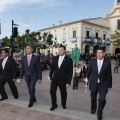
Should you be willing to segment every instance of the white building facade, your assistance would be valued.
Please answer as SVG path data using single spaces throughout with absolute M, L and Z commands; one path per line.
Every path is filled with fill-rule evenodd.
M 48 28 L 42 29 L 39 31 L 42 33 L 47 32 L 45 33 L 52 34 L 53 36 L 53 41 L 59 43 L 59 44 L 61 43 L 67 45 L 65 49 L 69 52 L 71 52 L 72 48 L 75 48 L 76 43 L 77 45 L 77 46 L 80 50 L 81 53 L 95 53 L 98 46 L 102 46 L 106 47 L 106 52 L 108 53 L 112 53 L 114 54 L 113 46 L 110 41 L 110 34 L 111 34 L 119 27 L 120 27 L 118 23 L 120 23 L 120 0 L 115 0 L 115 2 L 114 6 L 111 10 L 110 14 L 105 18 L 97 17 L 99 18 L 93 18 L 85 19 L 68 23 L 64 24 L 60 21 L 60 25 L 56 25 L 58 26 L 53 25 L 53 26 Z M 49 52 L 54 54 L 58 51 L 57 50 L 56 48 L 52 48 L 48 50 L 50 51 Z M 45 52 L 47 55 L 47 50 Z
M 110 22 L 110 33 L 113 34 L 115 30 L 120 30 L 120 0 L 116 0 L 114 1 L 114 5 L 111 9 L 110 12 L 111 13 L 107 15 L 106 20 L 109 20 Z M 116 47 L 115 45 L 111 44 L 111 49 L 113 54 L 115 54 L 120 53 L 120 48 Z

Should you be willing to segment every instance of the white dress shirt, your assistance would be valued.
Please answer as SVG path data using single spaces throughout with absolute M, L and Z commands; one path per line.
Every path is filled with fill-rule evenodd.
M 7 55 L 7 57 L 3 59 L 2 66 L 4 70 L 5 66 L 5 65 L 7 61 L 8 57 Z
M 97 59 L 98 72 L 98 75 L 100 73 L 103 63 L 103 61 L 104 59 L 101 60 Z M 100 80 L 98 78 L 98 83 L 100 83 Z
M 30 66 L 31 58 L 32 58 L 32 54 L 28 55 L 27 56 L 28 68 Z
M 64 59 L 65 55 L 61 56 L 59 56 L 58 65 L 59 69 Z
M 28 55 L 27 56 L 28 59 L 29 57 L 31 62 L 32 54 Z
M 80 74 L 81 70 L 81 68 L 74 67 L 73 70 L 73 77 L 75 77 L 74 74 L 76 71 L 77 75 Z

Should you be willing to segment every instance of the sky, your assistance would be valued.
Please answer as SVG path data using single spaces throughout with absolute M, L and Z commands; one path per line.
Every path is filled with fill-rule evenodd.
M 84 19 L 99 17 L 106 17 L 106 14 L 110 12 L 110 8 L 114 5 L 114 0 L 0 0 L 0 16 L 1 28 L 1 32 L 0 39 L 1 39 L 6 36 L 11 37 L 12 21 L 13 19 L 15 24 L 19 24 L 18 30 L 19 34 L 20 35 L 24 34 L 26 29 L 30 29 L 31 33 L 33 31 L 37 31 L 44 28 L 51 27 L 54 25 L 52 24 L 59 25 L 59 23 L 61 20 L 63 24 L 79 20 Z

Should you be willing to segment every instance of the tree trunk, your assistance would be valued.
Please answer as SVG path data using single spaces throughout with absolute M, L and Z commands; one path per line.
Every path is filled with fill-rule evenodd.
M 38 47 L 36 45 L 36 55 L 38 55 Z
M 24 57 L 26 53 L 26 51 L 25 46 L 24 48 Z

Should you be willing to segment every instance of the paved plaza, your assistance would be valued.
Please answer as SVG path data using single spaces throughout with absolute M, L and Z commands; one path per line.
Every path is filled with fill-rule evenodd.
M 25 81 L 24 84 L 23 82 L 24 86 L 18 83 L 17 84 L 19 95 L 20 96 L 18 100 L 14 100 L 8 85 L 5 86 L 6 92 L 8 93 L 9 97 L 9 99 L 2 102 L 0 102 L 0 120 L 54 120 L 97 120 L 97 116 L 95 115 L 91 115 L 90 112 L 90 93 L 88 90 L 87 94 L 84 93 L 84 89 L 83 85 L 85 85 L 81 82 L 80 81 L 79 86 L 78 90 L 72 90 L 72 85 L 68 90 L 67 109 L 65 110 L 62 109 L 61 104 L 61 100 L 59 88 L 57 92 L 58 92 L 57 96 L 59 97 L 57 99 L 58 103 L 58 107 L 55 111 L 51 111 L 49 110 L 51 106 L 51 100 L 49 91 L 50 85 L 48 82 L 47 77 L 49 73 L 49 69 L 48 71 L 43 71 L 43 80 L 42 84 L 37 84 L 36 87 L 36 93 L 37 101 L 32 108 L 28 108 L 29 98 L 28 91 Z M 104 120 L 120 120 L 120 67 L 119 70 L 119 74 L 113 74 L 113 87 L 109 92 L 107 96 L 107 99 L 108 101 L 104 110 L 103 119 Z M 113 60 L 112 62 L 112 69 L 113 67 Z

